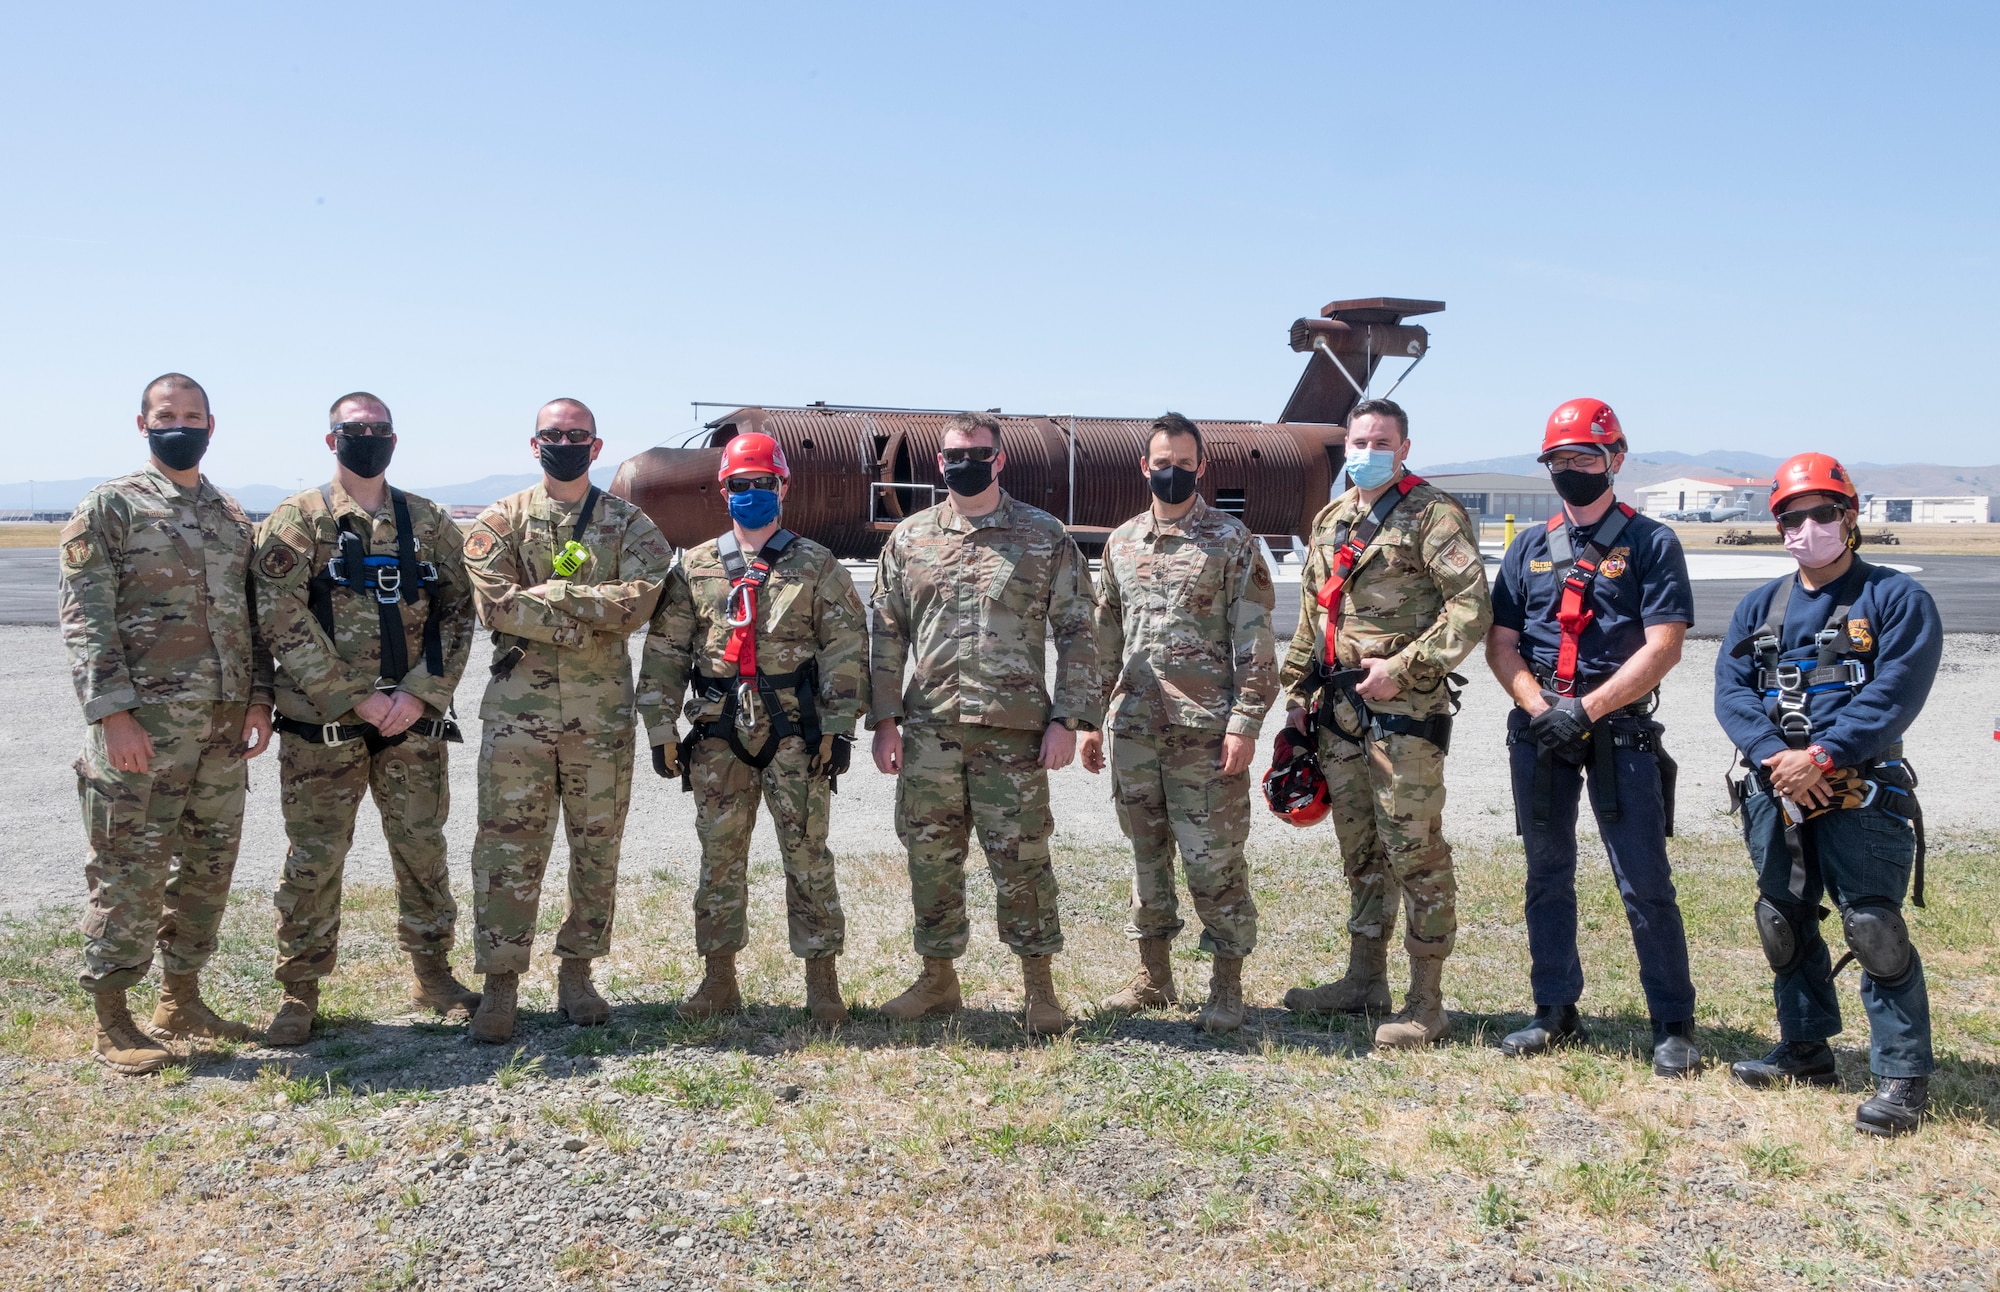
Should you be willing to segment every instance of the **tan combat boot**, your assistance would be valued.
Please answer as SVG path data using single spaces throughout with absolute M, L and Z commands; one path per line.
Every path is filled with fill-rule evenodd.
M 265 1031 L 264 1044 L 275 1047 L 299 1046 L 307 1041 L 317 1012 L 319 989 L 317 980 L 309 980 L 283 983 L 284 993 L 279 1010 Z
M 1120 991 L 1100 1002 L 1099 1009 L 1109 1012 L 1133 1013 L 1147 1009 L 1160 1008 L 1179 1003 L 1170 963 L 1171 937 L 1147 937 L 1138 940 L 1140 967 L 1128 984 Z
M 1375 1046 L 1386 1049 L 1409 1048 L 1440 1042 L 1450 1032 L 1450 1021 L 1442 1006 L 1441 977 L 1444 957 L 1411 957 L 1411 984 L 1402 1010 L 1378 1027 L 1375 1036 Z
M 1211 1034 L 1234 1032 L 1241 1027 L 1244 1017 L 1241 981 L 1242 958 L 1217 954 L 1214 958 L 1209 996 L 1199 1013 L 1197 1021 L 1203 1030 Z
M 610 1007 L 596 989 L 591 979 L 591 960 L 579 958 L 562 958 L 560 962 L 558 978 L 558 1006 L 573 1024 L 580 1026 L 600 1026 L 609 1021 Z
M 414 1008 L 430 1010 L 442 1016 L 458 1014 L 468 1016 L 479 1007 L 481 996 L 458 981 L 451 971 L 446 953 L 441 951 L 419 951 L 411 953 L 414 983 L 410 999 Z
M 829 1027 L 839 1026 L 849 1021 L 849 1015 L 842 998 L 837 976 L 835 956 L 809 958 L 804 961 L 806 984 L 806 1007 L 814 1024 Z
M 1286 993 L 1282 1003 L 1287 1010 L 1303 1014 L 1376 1014 L 1388 1012 L 1393 1005 L 1386 974 L 1387 938 L 1350 934 L 1350 965 L 1343 978 L 1317 988 L 1293 988 Z
M 922 971 L 912 986 L 880 1007 L 880 1012 L 896 1021 L 909 1022 L 928 1016 L 954 1013 L 962 1008 L 962 994 L 952 958 L 926 956 Z
M 94 1056 L 113 1071 L 128 1076 L 142 1075 L 158 1071 L 174 1060 L 173 1052 L 141 1032 L 130 1014 L 125 990 L 95 992 L 93 997 L 98 1026 L 93 1048 Z
M 480 1003 L 473 1015 L 469 1030 L 475 1040 L 490 1043 L 502 1043 L 512 1038 L 517 1021 L 519 973 L 497 972 L 485 974 Z
M 1021 956 L 1026 1001 L 1024 1015 L 1024 1028 L 1031 1035 L 1056 1035 L 1068 1028 L 1069 1020 L 1058 1001 L 1051 976 L 1052 956 Z
M 694 994 L 680 1006 L 680 1015 L 684 1018 L 699 1020 L 717 1017 L 742 1009 L 742 1000 L 735 969 L 735 952 L 707 955 L 705 977 Z
M 234 1041 L 248 1040 L 254 1033 L 249 1025 L 217 1016 L 201 998 L 197 973 L 164 972 L 161 996 L 151 1021 L 150 1032 L 161 1039 L 192 1038 Z

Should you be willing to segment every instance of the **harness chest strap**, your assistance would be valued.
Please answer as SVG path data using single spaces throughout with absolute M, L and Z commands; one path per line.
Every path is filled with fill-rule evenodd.
M 725 614 L 732 631 L 724 656 L 725 661 L 735 665 L 739 677 L 750 678 L 757 674 L 755 635 L 759 592 L 768 579 L 775 565 L 797 536 L 787 529 L 778 529 L 754 559 L 746 560 L 734 531 L 724 534 L 718 541 L 718 554 L 731 584 Z
M 335 635 L 331 588 L 337 586 L 372 595 L 377 605 L 382 680 L 394 685 L 409 672 L 408 646 L 399 607 L 427 593 L 431 600 L 423 631 L 424 662 L 434 677 L 444 675 L 439 610 L 435 589 L 440 580 L 434 564 L 420 560 L 406 494 L 393 486 L 388 490 L 397 533 L 396 555 L 371 556 L 365 536 L 351 526 L 351 518 L 334 514 L 330 483 L 319 488 L 329 515 L 335 516 L 337 554 L 309 584 L 308 604 L 330 640 Z
M 767 675 L 756 665 L 755 634 L 759 591 L 797 535 L 780 528 L 753 559 L 746 560 L 733 530 L 718 539 L 718 555 L 732 584 L 724 612 L 732 633 L 723 658 L 737 669 L 734 678 L 711 678 L 697 672 L 696 683 L 706 693 L 720 690 L 724 708 L 712 722 L 692 724 L 682 748 L 682 767 L 689 767 L 693 746 L 708 738 L 724 738 L 738 759 L 759 771 L 770 764 L 784 738 L 795 735 L 815 754 L 822 736 L 816 698 L 819 682 L 817 660 L 810 660 L 790 674 Z M 772 728 L 763 746 L 753 753 L 742 744 L 742 731 L 750 725 L 744 707 L 744 692 L 753 686 L 769 718 Z M 793 692 L 799 715 L 796 725 L 787 715 L 777 693 L 783 688 Z M 691 789 L 691 777 L 684 774 L 683 789 Z
M 1553 564 L 1567 565 L 1561 577 L 1561 593 L 1556 615 L 1560 633 L 1553 689 L 1561 696 L 1574 695 L 1581 636 L 1595 618 L 1595 611 L 1588 601 L 1602 564 L 1635 512 L 1628 504 L 1619 503 L 1580 553 L 1575 555 L 1566 514 L 1557 515 L 1548 522 L 1548 543 Z
M 1321 634 L 1321 660 L 1328 669 L 1337 668 L 1336 649 L 1338 616 L 1345 585 L 1384 523 L 1414 488 L 1426 482 L 1420 477 L 1407 473 L 1376 501 L 1365 518 L 1350 531 L 1345 541 L 1340 543 L 1329 574 L 1317 593 L 1317 602 L 1325 613 Z

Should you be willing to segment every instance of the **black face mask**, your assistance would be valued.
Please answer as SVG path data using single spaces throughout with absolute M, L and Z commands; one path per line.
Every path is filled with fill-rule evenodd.
M 950 491 L 964 497 L 974 497 L 984 492 L 993 483 L 994 461 L 974 461 L 969 459 L 958 463 L 947 463 L 943 469 L 943 477 Z
M 1148 476 L 1149 487 L 1153 495 L 1167 504 L 1176 505 L 1187 501 L 1195 492 L 1197 485 L 1197 472 L 1175 465 L 1150 469 Z
M 395 445 L 394 437 L 357 436 L 343 433 L 336 435 L 336 457 L 341 465 L 356 476 L 366 479 L 373 479 L 383 474 L 390 463 Z
M 147 431 L 151 453 L 168 468 L 178 471 L 190 470 L 199 463 L 209 446 L 210 430 L 200 427 L 173 427 Z
M 1551 477 L 1555 490 L 1564 501 L 1574 506 L 1587 506 L 1597 501 L 1612 486 L 1612 478 L 1609 472 L 1595 473 L 1571 470 L 1551 471 Z
M 539 450 L 541 465 L 548 476 L 560 482 L 574 481 L 589 470 L 592 441 L 581 444 L 541 444 Z

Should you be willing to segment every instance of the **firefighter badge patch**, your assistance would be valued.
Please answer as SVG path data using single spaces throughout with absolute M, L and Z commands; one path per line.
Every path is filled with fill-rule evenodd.
M 1625 572 L 1628 566 L 1629 549 L 1617 548 L 1607 555 L 1600 568 L 1600 573 L 1606 578 L 1618 578 Z
M 496 544 L 496 537 L 490 532 L 482 529 L 474 532 L 465 542 L 464 553 L 467 558 L 473 560 L 480 560 L 490 555 Z
M 1856 650 L 1864 653 L 1872 650 L 1874 639 L 1869 621 L 1865 618 L 1853 618 L 1848 621 L 1847 629 L 1850 640 Z

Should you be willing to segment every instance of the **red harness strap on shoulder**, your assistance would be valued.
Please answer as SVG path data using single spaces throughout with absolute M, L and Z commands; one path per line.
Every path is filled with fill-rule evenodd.
M 1340 546 L 1334 558 L 1332 569 L 1317 594 L 1317 602 L 1325 613 L 1323 632 L 1323 662 L 1330 668 L 1337 668 L 1336 649 L 1336 626 L 1345 583 L 1382 524 L 1412 489 L 1426 482 L 1421 478 L 1407 472 L 1375 505 L 1367 517 L 1350 532 L 1348 541 Z
M 1560 632 L 1557 659 L 1553 677 L 1554 691 L 1563 696 L 1573 695 L 1581 635 L 1595 619 L 1595 610 L 1586 603 L 1606 550 L 1595 538 L 1575 560 L 1565 575 L 1556 616 Z M 1634 512 L 1630 506 L 1620 502 L 1617 509 L 1623 516 L 1610 535 L 1614 541 Z M 1566 520 L 1566 515 L 1559 513 L 1547 523 L 1552 536 Z
M 760 556 L 749 563 L 745 574 L 733 580 L 726 608 L 726 620 L 731 627 L 730 639 L 724 654 L 725 662 L 736 664 L 739 677 L 754 678 L 757 671 L 755 633 L 759 589 L 769 574 L 771 565 Z

